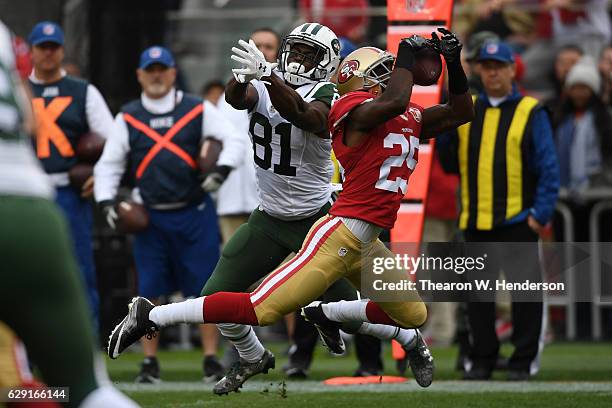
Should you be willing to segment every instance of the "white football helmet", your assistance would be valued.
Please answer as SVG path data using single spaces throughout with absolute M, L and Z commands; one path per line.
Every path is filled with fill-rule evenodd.
M 304 23 L 296 28 L 287 36 L 283 40 L 279 54 L 279 69 L 287 83 L 297 86 L 329 80 L 336 71 L 340 60 L 340 43 L 334 32 L 326 26 L 316 23 Z M 304 44 L 313 48 L 313 54 L 309 55 L 294 49 L 295 44 Z M 304 64 L 305 60 L 309 62 L 312 68 L 308 69 Z

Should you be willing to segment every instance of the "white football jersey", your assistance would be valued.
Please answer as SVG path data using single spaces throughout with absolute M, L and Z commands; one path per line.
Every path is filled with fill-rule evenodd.
M 51 197 L 53 191 L 49 180 L 35 156 L 29 138 L 22 129 L 24 109 L 28 109 L 27 96 L 18 81 L 15 65 L 15 60 L 10 32 L 2 22 L 0 22 L 0 195 L 5 194 L 30 196 Z
M 260 208 L 268 214 L 281 219 L 301 219 L 314 215 L 330 199 L 331 193 L 330 183 L 333 170 L 331 163 L 331 139 L 324 139 L 296 127 L 283 118 L 272 105 L 266 86 L 258 81 L 251 81 L 259 96 L 258 102 L 249 115 L 249 134 L 253 143 L 254 159 L 259 191 Z M 320 82 L 315 84 L 307 84 L 296 89 L 306 102 L 320 100 L 329 105 L 338 97 L 335 85 L 329 82 Z

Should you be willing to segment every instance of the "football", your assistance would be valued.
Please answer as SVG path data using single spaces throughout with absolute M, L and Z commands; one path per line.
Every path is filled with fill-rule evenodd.
M 105 139 L 96 133 L 91 132 L 85 134 L 80 137 L 76 147 L 76 155 L 80 162 L 88 163 L 93 165 L 97 162 L 101 155 L 105 144 Z
M 222 143 L 214 139 L 209 138 L 203 143 L 198 160 L 198 165 L 200 170 L 203 174 L 207 174 L 214 168 L 219 157 L 220 153 L 222 149 Z
M 117 209 L 119 220 L 118 226 L 119 230 L 125 233 L 137 233 L 146 229 L 149 224 L 149 217 L 147 211 L 143 205 L 128 201 L 123 201 L 118 204 Z
M 68 173 L 69 178 L 71 186 L 80 191 L 83 185 L 87 180 L 87 179 L 93 175 L 93 166 L 89 164 L 83 163 L 78 163 L 70 169 Z
M 440 56 L 434 49 L 424 48 L 415 53 L 415 63 L 412 71 L 413 75 L 414 84 L 422 86 L 428 86 L 436 84 L 442 72 L 442 61 Z

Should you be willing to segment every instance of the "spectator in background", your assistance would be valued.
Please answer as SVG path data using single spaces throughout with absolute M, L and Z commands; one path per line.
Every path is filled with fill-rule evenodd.
M 450 133 L 437 138 L 437 145 L 449 162 L 444 167 L 460 174 L 461 206 L 459 221 L 466 242 L 538 242 L 538 234 L 551 218 L 557 197 L 559 170 L 548 115 L 535 99 L 521 95 L 513 81 L 515 74 L 514 59 L 510 47 L 502 42 L 484 44 L 477 58 L 484 89 L 474 102 L 475 120 Z M 536 373 L 542 333 L 543 305 L 540 292 L 533 293 L 533 299 L 528 302 L 517 302 L 513 291 L 512 313 L 513 329 L 512 342 L 515 348 L 508 364 L 508 380 L 526 380 Z M 468 362 L 464 378 L 470 380 L 488 380 L 497 363 L 500 345 L 495 328 L 495 302 L 489 299 L 472 299 L 471 294 L 468 310 L 471 340 Z M 487 247 L 488 255 L 485 270 L 489 279 L 496 279 L 502 267 L 507 281 L 518 282 L 528 279 L 532 282 L 542 281 L 537 245 L 523 246 L 519 255 L 514 246 L 496 245 Z M 482 249 L 467 244 L 466 251 L 468 256 L 482 256 Z
M 609 177 L 604 170 L 610 166 L 604 166 L 604 162 L 609 162 L 612 157 L 612 122 L 608 111 L 600 96 L 601 79 L 594 60 L 590 56 L 585 56 L 570 69 L 565 81 L 566 94 L 554 113 L 554 122 L 556 143 L 559 157 L 561 186 L 566 188 L 571 192 L 580 192 L 595 185 L 609 182 Z
M 608 45 L 602 52 L 599 61 L 599 65 L 598 65 L 602 80 L 602 92 L 601 97 L 603 102 L 609 107 L 612 105 L 612 45 Z
M 206 100 L 210 102 L 217 107 L 220 97 L 224 94 L 225 88 L 225 83 L 220 80 L 213 80 L 206 83 L 202 88 L 200 93 L 202 97 Z
M 168 49 L 154 45 L 141 54 L 137 77 L 142 89 L 141 97 L 126 104 L 116 118 L 113 135 L 107 141 L 101 158 L 95 167 L 95 197 L 100 206 L 110 227 L 115 228 L 118 222 L 117 207 L 118 201 L 117 192 L 122 176 L 127 169 L 135 182 L 140 198 L 149 216 L 149 225 L 134 237 L 134 258 L 138 275 L 138 294 L 159 302 L 160 297 L 171 295 L 179 289 L 185 297 L 198 296 L 201 287 L 209 278 L 219 258 L 219 231 L 214 204 L 208 192 L 216 190 L 231 170 L 242 163 L 244 142 L 236 137 L 234 128 L 212 104 L 196 96 L 183 93 L 175 88 L 176 74 L 174 58 Z M 217 339 L 216 325 L 201 325 L 201 335 L 204 351 L 203 366 L 205 378 L 210 380 L 222 377 L 223 368 L 216 359 L 216 347 L 210 347 L 210 338 Z M 157 353 L 159 338 L 142 339 L 145 356 L 136 383 L 156 383 L 161 380 Z M 197 162 L 200 145 L 207 137 L 222 141 L 223 147 L 216 167 L 201 184 Z
M 607 0 L 547 0 L 546 4 L 549 8 L 552 21 L 552 37 L 557 48 L 569 44 L 579 44 L 587 55 L 595 59 L 599 58 L 602 50 L 611 40 L 611 26 Z
M 594 58 L 599 58 L 601 51 L 610 40 L 611 33 L 610 20 L 607 10 L 607 0 L 509 0 L 513 1 L 522 1 L 537 7 L 536 25 L 537 29 L 537 37 L 523 56 L 526 64 L 529 68 L 524 84 L 528 89 L 537 91 L 543 94 L 545 99 L 553 97 L 554 85 L 545 75 L 553 69 L 554 56 L 562 47 L 572 44 L 579 45 L 584 52 Z
M 257 47 L 264 55 L 267 61 L 271 62 L 277 60 L 278 55 L 278 51 L 281 45 L 281 39 L 279 35 L 275 30 L 266 27 L 262 27 L 255 30 L 251 33 L 250 39 L 254 42 Z
M 473 33 L 469 38 L 466 51 L 462 53 L 462 58 L 465 58 L 466 64 L 462 64 L 467 67 L 466 72 L 470 88 L 470 93 L 474 94 L 478 94 L 483 91 L 482 82 L 479 75 L 478 70 L 479 67 L 476 61 L 476 59 L 482 46 L 486 42 L 500 41 L 500 37 L 492 31 L 482 31 L 481 32 Z
M 369 5 L 367 0 L 299 0 L 298 3 L 302 18 L 306 21 L 315 21 L 330 28 L 339 37 L 344 37 L 354 43 L 358 44 L 364 41 L 369 22 L 368 13 L 368 9 Z
M 564 91 L 565 79 L 572 68 L 582 57 L 584 53 L 580 47 L 574 44 L 570 44 L 563 47 L 556 53 L 552 75 L 555 93 L 548 104 L 553 110 L 555 109 L 554 105 L 558 103 Z
M 56 190 L 55 200 L 68 221 L 75 252 L 85 287 L 91 313 L 97 326 L 99 307 L 99 300 L 92 244 L 93 208 L 90 199 L 93 192 L 93 175 L 81 186 L 71 185 L 69 171 L 77 165 L 76 149 L 81 137 L 89 132 L 93 132 L 104 138 L 109 138 L 113 130 L 113 117 L 103 97 L 95 86 L 84 80 L 67 75 L 62 66 L 64 59 L 64 33 L 60 26 L 52 22 L 45 21 L 37 24 L 32 30 L 28 38 L 33 66 L 29 79 L 32 92 L 32 106 L 37 125 L 35 146 L 36 154 Z

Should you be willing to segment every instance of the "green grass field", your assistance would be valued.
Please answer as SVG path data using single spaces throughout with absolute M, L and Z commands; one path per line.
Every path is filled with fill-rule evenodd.
M 286 344 L 272 344 L 272 349 L 277 356 L 277 369 L 268 375 L 255 377 L 247 383 L 241 393 L 218 397 L 211 393 L 212 385 L 201 382 L 201 357 L 199 353 L 178 351 L 159 353 L 163 383 L 159 385 L 137 385 L 132 382 L 137 373 L 141 355 L 134 353 L 125 354 L 118 360 L 108 360 L 107 364 L 112 379 L 116 385 L 144 407 L 273 407 L 280 406 L 303 407 L 360 407 L 364 406 L 397 407 L 536 407 L 612 407 L 612 343 L 557 343 L 546 347 L 543 354 L 540 374 L 531 381 L 524 383 L 512 383 L 504 381 L 504 372 L 497 372 L 491 382 L 460 382 L 460 373 L 453 370 L 456 354 L 455 348 L 432 348 L 436 364 L 435 383 L 427 389 L 421 389 L 412 381 L 400 384 L 379 384 L 339 387 L 325 386 L 321 381 L 330 377 L 351 375 L 356 367 L 356 360 L 353 356 L 335 357 L 329 355 L 319 346 L 308 381 L 285 381 L 280 367 L 286 362 L 283 352 Z M 390 346 L 385 351 L 385 374 L 396 375 L 395 365 L 390 356 Z M 509 356 L 511 348 L 504 347 L 502 352 Z

